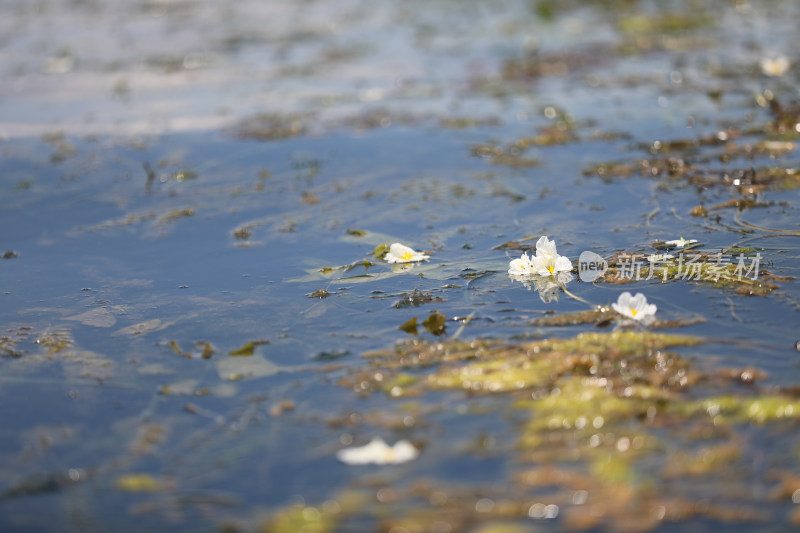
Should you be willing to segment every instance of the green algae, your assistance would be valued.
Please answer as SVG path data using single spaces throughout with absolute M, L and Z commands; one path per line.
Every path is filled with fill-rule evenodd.
M 324 289 L 318 289 L 306 295 L 310 298 L 315 298 L 322 299 L 327 298 L 330 294 L 330 292 Z
M 687 372 L 688 364 L 678 356 L 665 351 L 667 348 L 696 345 L 704 341 L 700 338 L 672 334 L 632 331 L 621 331 L 606 333 L 585 333 L 568 339 L 551 339 L 515 344 L 500 343 L 489 341 L 447 341 L 431 343 L 416 340 L 399 344 L 392 349 L 365 353 L 376 365 L 389 369 L 409 369 L 437 365 L 436 370 L 416 385 L 432 389 L 458 389 L 473 392 L 496 393 L 551 386 L 562 376 L 573 375 L 602 376 L 620 385 L 638 386 L 638 381 L 647 380 L 653 387 L 680 388 L 694 378 Z
M 329 533 L 335 530 L 336 522 L 336 513 L 323 507 L 318 508 L 313 506 L 299 504 L 282 508 L 262 524 L 260 530 L 266 533 Z
M 71 332 L 66 329 L 47 329 L 35 340 L 35 344 L 42 346 L 46 351 L 47 353 L 54 354 L 60 353 L 72 347 L 74 343 Z
M 686 13 L 665 11 L 650 15 L 638 13 L 621 16 L 618 22 L 619 29 L 624 33 L 636 35 L 663 34 L 691 31 L 706 28 L 714 24 L 716 20 L 713 16 L 700 10 L 699 12 Z
M 409 293 L 404 293 L 401 295 L 401 299 L 394 303 L 391 307 L 402 309 L 402 308 L 417 307 L 421 306 L 421 305 L 433 302 L 441 302 L 445 301 L 441 297 L 435 296 L 429 292 L 419 290 L 419 289 L 415 289 Z
M 402 324 L 397 328 L 403 331 L 410 334 L 416 335 L 418 334 L 417 321 L 416 315 Z
M 680 281 L 699 282 L 718 288 L 731 290 L 739 294 L 765 296 L 776 290 L 779 286 L 769 281 L 773 278 L 766 269 L 759 267 L 762 260 L 760 253 L 752 254 L 753 248 L 733 248 L 725 254 L 703 252 L 695 247 L 672 251 L 679 256 L 650 262 L 646 254 L 631 252 L 618 253 L 607 259 L 609 268 L 598 281 L 602 283 L 626 284 L 641 280 L 656 280 L 662 283 Z M 656 250 L 669 250 L 663 243 L 653 243 Z
M 671 481 L 691 493 L 688 483 L 692 478 L 720 478 L 742 459 L 742 450 L 736 439 L 746 425 L 793 424 L 800 416 L 800 401 L 791 396 L 752 389 L 747 395 L 715 394 L 720 382 L 693 369 L 689 361 L 666 349 L 695 346 L 706 341 L 698 337 L 641 331 L 618 331 L 607 333 L 583 333 L 570 338 L 550 339 L 513 344 L 484 341 L 405 342 L 391 349 L 368 354 L 372 364 L 390 373 L 392 368 L 413 369 L 433 365 L 435 370 L 420 378 L 416 374 L 396 373 L 397 379 L 381 373 L 389 395 L 421 394 L 425 390 L 459 390 L 517 397 L 512 408 L 528 417 L 519 427 L 515 450 L 519 461 L 534 466 L 516 478 L 522 486 L 578 488 L 592 495 L 592 505 L 604 510 L 598 515 L 586 514 L 587 507 L 567 505 L 567 500 L 557 498 L 567 523 L 629 529 L 635 516 L 637 532 L 655 528 L 658 509 L 671 508 L 676 521 L 698 513 L 720 521 L 761 521 L 764 515 L 756 509 L 717 505 L 689 512 L 681 501 L 668 493 L 659 496 L 653 489 Z M 519 517 L 524 511 L 510 500 L 507 504 L 511 517 Z M 688 441 L 684 447 L 673 447 L 676 438 Z M 734 442 L 723 443 L 713 440 L 725 436 Z M 529 395 L 519 396 L 521 390 L 533 391 Z M 490 512 L 484 519 L 499 516 Z
M 425 329 L 432 334 L 437 336 L 445 334 L 446 324 L 447 319 L 444 314 L 435 311 L 422 321 L 422 324 Z
M 191 217 L 195 215 L 195 208 L 178 208 L 169 211 L 160 216 L 157 220 L 157 224 L 168 224 L 173 222 L 179 219 L 187 217 Z
M 390 249 L 390 245 L 387 243 L 382 243 L 377 245 L 373 251 L 372 254 L 375 258 L 380 260 L 384 258 L 388 253 Z
M 670 411 L 683 416 L 698 416 L 709 417 L 714 424 L 739 424 L 747 422 L 758 424 L 763 424 L 800 419 L 800 400 L 787 396 L 771 394 L 763 394 L 750 397 L 746 397 L 730 395 L 714 396 L 695 401 L 689 401 L 671 406 Z
M 426 383 L 430 388 L 454 389 L 460 389 L 477 392 L 502 392 L 546 385 L 550 383 L 554 376 L 567 370 L 567 365 L 561 364 L 551 358 L 541 358 L 537 360 L 531 361 L 524 357 L 519 356 L 505 360 L 480 361 L 454 368 L 442 369 L 434 374 L 428 376 Z
M 230 351 L 228 355 L 231 356 L 252 356 L 258 346 L 269 344 L 269 340 L 259 340 L 255 341 L 248 342 L 236 349 Z

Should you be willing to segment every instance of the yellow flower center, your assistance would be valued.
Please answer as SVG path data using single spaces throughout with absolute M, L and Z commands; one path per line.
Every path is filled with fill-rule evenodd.
M 413 256 L 414 255 L 410 252 L 407 252 L 402 255 L 402 259 L 405 261 L 409 261 L 412 260 Z
M 630 309 L 630 310 L 632 317 L 636 317 L 636 316 L 638 312 L 636 309 Z
M 554 271 L 554 265 L 551 265 L 547 267 L 547 270 L 552 274 Z

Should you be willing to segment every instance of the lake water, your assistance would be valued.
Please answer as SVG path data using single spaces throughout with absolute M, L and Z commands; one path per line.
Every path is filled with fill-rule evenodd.
M 7 531 L 326 531 L 432 532 L 785 530 L 800 523 L 800 414 L 798 221 L 800 106 L 794 34 L 800 12 L 794 2 L 508 2 L 233 2 L 3 2 L 1 71 L 9 86 L 0 101 L 0 415 L 0 529 Z M 536 291 L 541 278 L 512 279 L 508 262 L 534 250 L 539 236 L 548 236 L 573 264 L 572 280 L 548 293 Z M 336 454 L 378 438 L 409 441 L 420 454 L 403 464 L 347 465 Z M 654 323 L 633 323 L 608 308 L 626 290 L 658 305 Z M 391 265 L 375 249 L 396 241 L 428 254 L 427 262 Z M 586 250 L 602 255 L 611 268 L 595 283 L 580 281 L 578 257 Z M 649 254 L 672 254 L 650 275 Z M 681 238 L 698 241 L 683 249 L 663 243 Z

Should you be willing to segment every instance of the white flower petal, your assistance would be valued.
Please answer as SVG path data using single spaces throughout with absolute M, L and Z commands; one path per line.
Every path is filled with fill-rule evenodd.
M 408 440 L 400 440 L 393 446 L 389 446 L 380 438 L 374 438 L 366 445 L 359 447 L 354 447 L 343 449 L 337 452 L 337 458 L 344 463 L 351 465 L 355 465 L 376 464 L 380 465 L 387 464 L 400 464 L 413 460 L 419 455 L 419 451 Z
M 557 259 L 555 261 L 555 272 L 570 272 L 572 269 L 572 264 L 569 259 L 564 256 L 557 256 Z
M 537 256 L 542 252 L 546 253 L 550 255 L 557 255 L 556 245 L 554 241 L 549 240 L 547 236 L 541 236 L 536 244 Z
M 692 244 L 698 242 L 696 239 L 691 239 L 687 240 L 682 237 L 680 239 L 667 241 L 666 240 L 665 245 L 670 246 L 679 247 L 681 248 L 689 244 Z
M 763 74 L 775 77 L 781 76 L 787 72 L 791 65 L 790 60 L 785 56 L 781 55 L 776 57 L 768 57 L 760 59 L 760 66 Z
M 653 321 L 657 308 L 656 304 L 648 304 L 644 294 L 638 292 L 634 297 L 627 291 L 620 294 L 617 302 L 611 304 L 613 309 L 622 315 L 647 324 Z
M 510 262 L 508 271 L 509 275 L 516 276 L 525 276 L 533 274 L 532 265 L 531 261 L 527 254 L 528 253 L 523 253 L 519 259 L 515 259 Z
M 386 261 L 390 263 L 399 263 L 416 262 L 426 260 L 430 257 L 418 252 L 411 248 L 399 243 L 393 243 L 385 257 Z
M 411 461 L 417 458 L 419 454 L 419 450 L 414 447 L 412 443 L 407 440 L 400 440 L 392 447 L 394 456 L 392 462 L 394 464 L 399 464 Z

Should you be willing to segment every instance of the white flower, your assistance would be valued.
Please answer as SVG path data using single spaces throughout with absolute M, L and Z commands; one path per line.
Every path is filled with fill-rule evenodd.
M 670 260 L 674 258 L 674 256 L 670 254 L 652 254 L 647 257 L 648 261 L 652 263 L 659 262 L 664 262 Z
M 429 256 L 423 254 L 416 251 L 411 248 L 399 243 L 393 243 L 390 247 L 389 251 L 384 258 L 390 263 L 400 263 L 417 262 L 429 259 Z
M 686 240 L 682 236 L 680 239 L 667 241 L 666 240 L 665 245 L 669 246 L 682 248 L 687 245 L 699 242 L 695 239 Z
M 638 293 L 633 297 L 627 290 L 619 296 L 617 302 L 611 304 L 613 309 L 624 316 L 631 318 L 636 321 L 640 321 L 646 324 L 652 322 L 657 309 L 656 304 L 648 304 L 644 294 Z
M 536 274 L 536 272 L 533 268 L 533 264 L 530 257 L 524 251 L 522 255 L 519 259 L 512 260 L 509 264 L 508 274 L 514 278 L 528 277 Z
M 532 282 L 543 302 L 547 303 L 558 299 L 558 289 L 573 279 L 571 272 L 572 264 L 567 258 L 557 253 L 555 242 L 549 240 L 546 236 L 542 236 L 536 243 L 536 256 L 529 256 L 525 253 L 518 259 L 510 261 L 508 273 L 513 281 L 521 281 L 529 290 Z
M 542 236 L 536 243 L 536 255 L 532 260 L 533 268 L 538 275 L 545 276 L 557 275 L 562 272 L 570 272 L 572 269 L 572 265 L 568 258 L 561 256 L 557 253 L 555 242 L 549 240 L 546 236 Z
M 418 456 L 419 452 L 408 440 L 400 440 L 393 446 L 388 446 L 384 440 L 380 438 L 374 438 L 366 445 L 359 447 L 352 447 L 343 449 L 337 452 L 337 458 L 341 461 L 349 465 L 357 465 L 376 464 L 380 465 L 389 464 L 401 464 L 413 460 Z
M 760 60 L 760 65 L 763 75 L 774 77 L 779 77 L 786 73 L 791 65 L 789 60 L 785 55 L 780 55 L 776 57 L 765 57 Z

